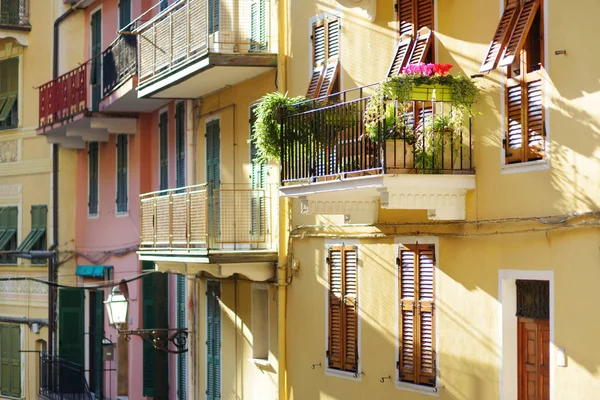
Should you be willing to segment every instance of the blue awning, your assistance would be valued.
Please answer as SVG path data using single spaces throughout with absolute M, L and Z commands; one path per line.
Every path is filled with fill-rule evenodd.
M 108 270 L 112 268 L 112 266 L 105 266 L 83 265 L 78 265 L 76 269 L 76 275 L 78 276 L 90 278 L 107 278 Z

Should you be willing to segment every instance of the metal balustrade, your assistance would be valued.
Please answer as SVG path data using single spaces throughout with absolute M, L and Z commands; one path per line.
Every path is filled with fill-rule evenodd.
M 103 89 L 103 96 L 110 94 L 113 90 L 126 80 L 137 73 L 137 43 L 135 37 L 128 35 L 121 35 L 102 53 Z
M 39 392 L 40 398 L 54 400 L 94 400 L 95 396 L 91 392 L 85 377 L 85 371 L 83 367 L 70 361 L 44 353 L 40 353 L 39 364 Z
M 145 249 L 170 249 L 207 250 L 230 249 L 271 249 L 273 245 L 271 214 L 277 200 L 276 186 L 269 184 L 262 188 L 254 188 L 241 184 L 208 183 L 204 184 L 143 194 L 140 197 L 141 223 L 140 248 Z

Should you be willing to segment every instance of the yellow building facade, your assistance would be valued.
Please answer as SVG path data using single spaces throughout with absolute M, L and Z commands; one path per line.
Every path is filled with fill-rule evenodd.
M 344 104 L 372 94 L 372 88 L 351 90 L 386 79 L 399 44 L 432 30 L 428 51 L 420 61 L 454 64 L 450 74 L 472 76 L 481 91 L 475 104 L 470 132 L 471 164 L 453 171 L 417 174 L 415 168 L 382 168 L 373 173 L 346 174 L 341 168 L 328 174 L 326 161 L 315 161 L 312 173 L 304 175 L 286 167 L 310 157 L 291 152 L 284 154 L 284 173 L 296 179 L 282 183 L 281 194 L 292 198 L 289 263 L 292 282 L 287 288 L 287 391 L 290 399 L 418 399 L 430 396 L 448 399 L 593 399 L 600 388 L 595 339 L 600 327 L 590 316 L 597 298 L 595 284 L 598 274 L 598 130 L 596 125 L 597 79 L 591 69 L 596 59 L 580 37 L 593 25 L 591 16 L 598 5 L 588 2 L 590 14 L 578 14 L 567 4 L 549 0 L 508 2 L 369 0 L 357 1 L 330 0 L 314 2 L 289 2 L 284 71 L 290 97 L 311 93 L 311 79 L 325 67 L 339 63 L 330 87 L 324 89 L 326 74 L 321 75 L 321 95 L 350 90 L 336 98 Z M 328 154 L 330 160 L 351 151 L 339 140 Z M 564 28 L 567 21 L 576 21 L 584 33 Z M 321 26 L 325 26 L 325 58 L 320 48 Z M 487 55 L 493 37 L 498 47 Z M 442 203 L 441 198 L 453 198 L 453 203 Z M 514 86 L 520 100 L 514 103 Z M 326 108 L 316 104 L 317 113 Z

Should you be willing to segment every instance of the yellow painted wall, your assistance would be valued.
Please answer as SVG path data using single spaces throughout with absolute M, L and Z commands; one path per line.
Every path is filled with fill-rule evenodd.
M 379 223 L 371 227 L 345 226 L 341 215 L 301 216 L 297 199 L 293 207 L 293 223 L 297 236 L 293 237 L 292 257 L 299 262 L 300 272 L 288 289 L 287 332 L 289 394 L 291 399 L 425 399 L 425 395 L 396 388 L 393 380 L 380 383 L 380 377 L 396 377 L 397 331 L 396 268 L 397 236 L 438 236 L 437 309 L 440 399 L 498 399 L 500 395 L 500 372 L 503 358 L 501 306 L 499 302 L 500 270 L 552 271 L 554 287 L 551 352 L 565 347 L 568 359 L 566 368 L 553 365 L 552 399 L 595 399 L 600 388 L 600 367 L 597 359 L 600 324 L 592 318 L 598 298 L 595 281 L 599 278 L 598 223 L 592 216 L 567 221 L 569 225 L 581 222 L 592 226 L 552 230 L 561 225 L 536 222 L 485 224 L 436 224 L 405 226 L 406 222 L 427 222 L 426 211 L 379 210 Z M 497 70 L 477 80 L 483 92 L 474 107 L 477 114 L 473 121 L 476 190 L 467 194 L 467 221 L 491 219 L 569 214 L 600 210 L 600 130 L 598 126 L 598 79 L 594 69 L 598 57 L 580 37 L 591 37 L 600 3 L 585 1 L 586 13 L 580 13 L 567 3 L 546 1 L 546 119 L 549 144 L 549 164 L 537 171 L 506 171 L 502 164 L 502 72 Z M 392 0 L 377 0 L 377 17 L 372 23 L 333 0 L 290 2 L 287 43 L 290 49 L 287 65 L 289 95 L 305 94 L 311 65 L 309 17 L 326 12 L 341 16 L 341 83 L 344 90 L 383 80 L 388 70 L 396 40 L 394 8 Z M 311 364 L 325 363 L 326 339 L 326 237 L 341 242 L 364 236 L 359 245 L 361 265 L 359 274 L 361 334 L 360 346 L 361 382 L 326 375 L 324 368 L 311 369 Z M 452 73 L 469 75 L 477 73 L 501 14 L 500 1 L 435 1 L 437 62 L 455 64 Z M 567 55 L 555 55 L 553 51 L 567 49 Z M 573 25 L 582 26 L 581 30 L 569 29 Z

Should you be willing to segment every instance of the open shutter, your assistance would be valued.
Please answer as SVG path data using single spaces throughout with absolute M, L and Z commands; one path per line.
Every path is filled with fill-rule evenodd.
M 398 0 L 398 11 L 399 31 L 400 37 L 407 35 L 413 36 L 413 24 L 414 20 L 413 11 L 414 9 L 413 4 L 413 0 Z
M 326 30 L 324 21 L 321 21 L 313 25 L 313 32 L 311 37 L 313 46 L 313 71 L 311 75 L 306 97 L 313 98 L 319 94 L 326 62 Z
M 317 97 L 319 98 L 329 96 L 336 86 L 339 74 L 339 20 L 336 18 L 331 18 L 325 21 L 326 33 L 326 60 L 327 64 L 323 72 L 321 82 L 317 92 Z
M 399 291 L 400 295 L 399 314 L 399 331 L 400 335 L 399 346 L 399 379 L 403 381 L 412 382 L 416 382 L 415 360 L 417 356 L 415 346 L 415 277 L 416 261 L 414 251 L 406 247 L 401 249 L 398 260 Z
M 402 40 L 401 41 L 398 46 L 387 76 L 389 77 L 399 75 L 406 63 L 408 56 L 410 53 L 412 42 L 412 38 L 409 37 Z
M 16 105 L 18 94 L 18 58 L 13 58 L 0 62 L 0 81 L 5 81 L 4 83 L 0 83 L 0 122 L 4 122 L 9 118 L 11 111 L 16 110 Z
M 480 72 L 486 72 L 495 68 L 500 55 L 504 49 L 508 41 L 518 14 L 519 8 L 519 2 L 516 1 L 511 3 L 507 4 L 494 35 L 480 69 Z
M 314 98 L 319 91 L 321 86 L 321 84 L 323 77 L 324 68 L 323 66 L 315 68 L 312 73 L 309 84 L 306 96 L 308 98 Z
M 498 65 L 501 66 L 506 66 L 512 64 L 516 56 L 520 51 L 524 45 L 527 37 L 527 34 L 533 22 L 540 4 L 540 0 L 525 0 L 509 39 Z
M 130 24 L 131 20 L 131 0 L 120 0 L 119 3 L 119 29 L 121 29 L 125 28 Z
M 421 28 L 426 27 L 432 30 L 434 21 L 434 15 L 433 0 L 414 0 L 416 4 L 416 17 L 417 15 L 416 31 L 419 31 Z
M 325 69 L 323 75 L 320 87 L 318 93 L 317 97 L 319 98 L 329 96 L 332 92 L 339 73 L 339 63 L 336 58 L 330 62 Z
M 219 18 L 220 10 L 219 8 L 221 0 L 208 0 L 209 14 L 209 33 L 211 34 L 215 33 L 219 31 Z
M 156 328 L 154 311 L 155 307 L 154 302 L 154 282 L 156 274 L 151 274 L 142 278 L 143 318 L 143 328 L 146 329 Z M 155 350 L 151 344 L 144 341 L 143 344 L 143 396 L 154 397 L 155 373 Z M 150 262 L 142 262 L 143 271 L 154 270 L 154 265 Z
M 415 39 L 414 44 L 408 62 L 410 64 L 416 64 L 424 62 L 426 56 L 432 41 L 432 34 L 430 29 L 424 28 L 423 30 L 418 32 Z
M 343 345 L 343 333 L 345 329 L 345 321 L 343 315 L 343 247 L 332 247 L 329 251 L 328 259 L 329 269 L 329 328 L 328 359 L 330 368 L 342 369 Z
M 265 233 L 266 221 L 266 201 L 264 188 L 267 180 L 267 165 L 257 160 L 256 161 L 258 150 L 254 141 L 250 141 L 251 182 L 251 188 L 253 189 L 251 203 L 251 228 L 250 233 L 253 238 L 261 241 Z M 250 111 L 250 131 L 252 135 L 256 118 L 255 111 L 257 106 L 253 106 Z
M 521 161 L 523 157 L 523 134 L 524 130 L 522 124 L 522 112 L 523 108 L 522 85 L 520 81 L 511 80 L 507 82 L 505 95 L 506 107 L 506 136 L 504 141 L 505 149 L 505 161 L 507 164 Z
M 355 247 L 345 246 L 343 251 L 344 257 L 343 262 L 344 304 L 345 329 L 344 334 L 344 371 L 358 372 L 358 269 L 357 250 Z
M 418 262 L 418 317 L 419 323 L 417 327 L 419 334 L 419 341 L 418 345 L 419 353 L 419 365 L 417 383 L 427 385 L 434 386 L 436 377 L 435 370 L 436 357 L 435 340 L 434 299 L 434 286 L 435 256 L 433 246 L 425 245 L 417 246 Z
M 176 114 L 175 118 L 176 128 L 176 187 L 185 187 L 185 107 L 183 102 L 181 102 L 176 105 Z
M 526 127 L 527 125 L 526 137 L 528 149 L 527 150 L 527 159 L 524 161 L 532 161 L 544 158 L 545 144 L 544 113 L 543 102 L 543 84 L 537 73 L 531 73 L 526 76 L 525 83 L 525 88 L 527 96 L 526 117 Z
M 266 50 L 266 0 L 251 0 L 250 7 L 250 41 L 249 52 L 258 52 Z

